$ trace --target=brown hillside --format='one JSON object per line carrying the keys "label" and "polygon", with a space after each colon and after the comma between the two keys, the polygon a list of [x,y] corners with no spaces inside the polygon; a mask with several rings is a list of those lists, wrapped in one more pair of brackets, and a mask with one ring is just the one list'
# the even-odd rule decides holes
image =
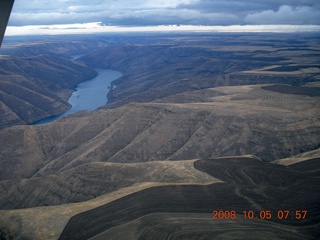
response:
{"label": "brown hillside", "polygon": [[[319,225],[319,215],[317,214],[319,201],[319,180],[316,175],[274,164],[266,163],[253,158],[248,158],[227,157],[229,158],[200,160],[195,163],[195,168],[224,181],[224,183],[213,184],[206,186],[187,185],[183,186],[160,186],[134,193],[110,203],[72,217],[64,229],[59,239],[87,239],[93,237],[97,239],[114,239],[114,234],[121,234],[121,230],[126,226],[134,232],[129,235],[134,239],[145,238],[158,239],[163,235],[166,239],[173,235],[183,239],[196,238],[204,235],[213,238],[218,236],[222,239],[234,239],[234,236],[239,236],[243,239],[249,239],[260,238],[262,232],[267,234],[267,238],[278,239],[316,239],[320,233],[316,230]],[[213,210],[235,210],[237,218],[233,220],[217,219],[211,220]],[[189,220],[176,213],[203,214],[200,219],[205,224],[197,225],[198,229],[184,227],[186,223],[189,227],[196,219]],[[307,210],[307,217],[302,220],[296,219],[295,211],[290,209],[301,209]],[[278,211],[284,209],[291,210],[289,217],[285,219],[278,219]],[[177,217],[171,226],[166,225],[162,229],[161,224],[168,217],[172,217],[172,213]],[[245,219],[242,211],[255,211],[255,219]],[[272,217],[268,220],[264,218],[260,211],[267,209],[270,211]],[[159,218],[153,218],[154,214],[163,213]],[[146,227],[143,217],[150,220]]]}
{"label": "brown hillside", "polygon": [[[125,75],[114,82],[115,87],[108,95],[109,101],[108,108],[115,107],[132,102],[148,102],[170,96],[179,93],[220,86],[228,86],[277,83],[282,84],[301,85],[307,82],[317,81],[320,72],[316,63],[319,59],[316,50],[312,49],[313,44],[307,40],[302,43],[306,48],[291,50],[294,44],[288,38],[278,43],[269,44],[262,39],[236,36],[225,41],[220,37],[212,35],[205,38],[195,36],[187,38],[177,37],[168,38],[168,43],[138,44],[113,44],[84,56],[79,59],[90,66],[115,69],[120,71]],[[270,69],[272,65],[281,67],[274,67],[275,71],[266,71],[262,69]],[[292,71],[290,70],[301,69],[301,71]],[[282,69],[289,70],[284,72]]]}
{"label": "brown hillside", "polygon": [[[282,94],[272,91],[264,90],[259,86],[245,86],[241,87],[223,87],[192,92],[188,94],[186,98],[184,94],[169,98],[165,102],[143,103],[134,103],[115,109],[95,111],[89,114],[85,113],[79,113],[50,124],[30,127],[18,127],[6,129],[1,132],[1,159],[4,169],[1,175],[1,179],[28,178],[34,176],[41,176],[73,168],[82,164],[92,162],[143,162],[157,160],[173,159],[177,160],[201,158],[210,158],[219,156],[253,154],[267,161],[290,156],[317,148],[320,141],[319,98],[298,95]],[[183,104],[180,98],[187,99]]]}
{"label": "brown hillside", "polygon": [[[66,36],[63,41],[38,42],[13,43],[7,50],[21,57],[0,57],[0,117],[5,120],[0,135],[0,239],[93,239],[315,239],[319,239],[319,205],[320,100],[318,83],[320,78],[319,51],[319,39],[313,34],[220,34],[216,33],[172,34],[167,35],[99,34],[89,40],[73,41],[69,39],[88,39],[81,36]],[[40,118],[58,114],[68,108],[66,98],[78,83],[96,74],[82,63],[92,67],[108,68],[121,71],[124,76],[114,81],[108,96],[109,104],[95,111],[82,111],[47,124],[20,126]],[[212,219],[212,210],[236,210],[237,219]],[[290,209],[290,216],[286,219],[278,219],[277,212]],[[71,57],[75,54],[86,54],[75,62],[57,56]],[[256,218],[244,220],[244,211],[254,211]],[[272,219],[260,219],[264,210],[272,211]],[[303,220],[296,218],[301,209],[309,212]]]}
{"label": "brown hillside", "polygon": [[20,124],[26,124],[31,123],[46,117],[58,115],[63,113],[71,107],[66,101],[71,92],[77,84],[96,75],[94,71],[82,65],[75,63],[64,58],[44,55],[30,57],[0,57],[0,64],[0,129],[10,126]]}
{"label": "brown hillside", "polygon": [[[186,238],[190,236],[220,236],[226,239],[233,239],[234,234],[243,238],[257,238],[263,232],[268,238],[299,239],[317,239],[319,223],[319,218],[317,214],[319,194],[315,187],[320,185],[314,168],[319,169],[319,162],[315,162],[311,159],[301,163],[286,167],[264,162],[253,156],[243,156],[239,157],[226,157],[215,159],[167,162],[169,161],[137,164],[92,163],[58,175],[63,176],[79,176],[84,180],[86,176],[94,176],[93,172],[101,168],[100,174],[110,167],[130,170],[132,176],[136,175],[136,180],[141,182],[118,190],[89,201],[78,203],[47,207],[12,210],[0,210],[0,231],[7,236],[15,236],[40,239],[57,239],[69,220],[68,224],[60,238],[71,238],[83,239],[95,235],[95,239],[112,239],[123,236],[123,232],[130,231],[126,236],[133,240],[141,237],[157,239],[159,234],[170,235],[174,234]],[[308,211],[307,219],[299,220],[293,218],[277,220],[277,210],[288,209],[304,209]],[[213,209],[230,210],[236,210],[238,218],[234,220],[219,219],[214,222],[211,218]],[[244,219],[242,212],[252,210],[258,215],[260,209],[270,209],[272,213],[272,220],[260,219]],[[219,183],[205,172],[224,181]],[[113,184],[121,183],[121,179],[114,178]],[[306,155],[319,156],[314,150]],[[16,185],[17,190],[21,189],[23,181]],[[142,168],[142,174],[131,170]],[[87,179],[95,181],[99,179],[95,177]],[[142,182],[154,179],[158,182]],[[52,188],[48,191],[47,198],[51,191],[58,188]],[[77,178],[73,178],[74,188]],[[145,169],[150,173],[145,175]],[[294,217],[294,211],[289,214]],[[170,183],[165,181],[164,175]],[[209,185],[212,181],[217,183]],[[28,181],[24,181],[26,187]]]}
{"label": "brown hillside", "polygon": [[103,163],[99,162],[84,164],[67,171],[43,177],[0,182],[0,191],[4,194],[0,201],[0,209],[14,209],[56,205],[86,201],[108,193],[114,192],[120,189],[147,182],[163,184],[198,184],[219,182],[219,180],[213,178],[201,172],[194,169],[192,160],[190,161],[158,161],[154,162],[126,164],[122,163]]}

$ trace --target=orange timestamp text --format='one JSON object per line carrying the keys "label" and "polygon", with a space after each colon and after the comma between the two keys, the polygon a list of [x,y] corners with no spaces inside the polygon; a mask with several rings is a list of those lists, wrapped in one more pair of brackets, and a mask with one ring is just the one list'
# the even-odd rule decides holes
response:
{"label": "orange timestamp text", "polygon": [[243,212],[239,213],[237,211],[233,210],[213,210],[212,213],[212,218],[213,220],[230,219],[237,219],[242,218],[251,220],[254,219],[263,219],[267,220],[276,219],[282,220],[289,219],[302,220],[306,218],[307,216],[307,210],[276,210],[278,211],[264,210],[257,211],[249,210],[244,210]]}

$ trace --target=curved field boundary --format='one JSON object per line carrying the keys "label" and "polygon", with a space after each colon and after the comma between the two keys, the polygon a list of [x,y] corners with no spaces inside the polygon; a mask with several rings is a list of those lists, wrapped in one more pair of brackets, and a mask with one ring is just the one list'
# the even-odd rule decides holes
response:
{"label": "curved field boundary", "polygon": [[[63,231],[59,239],[88,239],[118,226],[122,225],[149,214],[160,213],[211,213],[213,209],[235,210],[240,213],[246,210],[260,211],[266,208],[276,212],[283,209],[295,210],[300,209],[308,209],[308,217],[302,221],[292,219],[282,220],[276,219],[268,220],[284,226],[293,226],[298,233],[311,239],[319,235],[315,227],[319,222],[320,188],[319,179],[316,174],[300,172],[283,166],[264,162],[251,158],[226,158],[213,160],[198,160],[194,167],[226,182],[204,186],[165,186],[150,188],[132,194],[97,208],[82,213],[72,217]],[[156,232],[153,239],[157,239]],[[227,231],[228,227],[221,229]],[[270,226],[270,231],[274,230]],[[140,232],[139,228],[135,230]]]}

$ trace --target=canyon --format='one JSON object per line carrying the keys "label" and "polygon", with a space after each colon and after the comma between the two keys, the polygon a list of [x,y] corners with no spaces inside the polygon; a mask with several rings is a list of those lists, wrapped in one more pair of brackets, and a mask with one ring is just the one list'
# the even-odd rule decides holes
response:
{"label": "canyon", "polygon": [[[319,235],[319,201],[320,91],[319,40],[315,34],[277,34],[196,33],[192,34],[116,35],[99,35],[88,38],[78,36],[69,49],[68,40],[30,40],[5,46],[3,51],[10,56],[1,56],[1,101],[2,111],[0,137],[0,192],[0,236],[4,238],[65,239],[165,239],[172,237],[187,239],[233,239],[235,235],[241,238],[317,239]],[[42,118],[66,112],[69,107],[66,100],[79,83],[96,75],[94,68],[113,69],[124,74],[113,82],[106,105],[94,111],[81,111],[47,124],[31,126],[27,124]],[[212,220],[213,210],[235,210],[239,218]],[[260,219],[258,213],[265,210],[272,211],[272,220]],[[290,219],[279,219],[277,212],[290,209]],[[243,213],[253,210],[258,218],[245,220]],[[295,219],[296,211],[307,210],[307,216],[302,219]],[[76,61],[72,61],[71,55],[84,54]]]}

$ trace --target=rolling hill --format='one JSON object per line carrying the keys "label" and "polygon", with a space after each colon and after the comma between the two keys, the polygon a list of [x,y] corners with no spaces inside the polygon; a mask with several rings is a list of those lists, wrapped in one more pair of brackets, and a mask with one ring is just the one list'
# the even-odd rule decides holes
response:
{"label": "rolling hill", "polygon": [[[124,36],[110,36],[94,50],[92,44],[79,42],[68,50],[68,43],[52,42],[49,56],[45,45],[33,44],[15,49],[21,56],[2,58],[2,89],[19,100],[9,99],[12,105],[26,111],[24,119],[60,111],[64,107],[66,97],[78,82],[95,74],[90,68],[111,68],[122,72],[124,76],[114,81],[107,105],[95,111],[82,111],[47,124],[28,126],[22,126],[18,120],[0,131],[0,238],[19,239],[257,239],[319,239],[319,163],[320,131],[319,40],[309,35],[295,39],[299,35],[221,34],[199,34],[190,35]],[[235,219],[223,217],[212,219],[214,211],[236,211]],[[69,57],[82,49],[85,54],[76,63],[60,56]],[[34,48],[36,56],[23,57],[23,54],[32,53]],[[266,210],[273,215],[266,220]],[[254,212],[255,216],[249,218],[248,211]],[[280,215],[289,209],[287,217]]]}
{"label": "rolling hill", "polygon": [[[31,208],[12,210],[1,210],[0,223],[3,235],[14,237],[58,239],[132,239],[149,238],[164,239],[173,238],[233,239],[235,235],[240,239],[272,238],[289,239],[317,239],[319,235],[319,217],[317,213],[319,204],[319,177],[319,161],[310,158],[298,163],[287,166],[264,162],[253,156],[235,156],[212,159],[202,159],[187,161],[161,162],[154,162],[144,165],[155,169],[149,173],[154,176],[145,178],[141,182],[101,196],[92,200],[78,203],[47,207]],[[236,219],[213,219],[212,210],[236,211]],[[279,218],[277,212],[290,209],[290,218]],[[307,210],[307,217],[296,219],[296,211]],[[244,217],[243,211],[254,211],[256,217],[249,219]],[[163,180],[163,173],[168,173],[168,166],[171,170],[170,183]],[[260,213],[269,209],[272,215],[270,220],[266,219]],[[141,179],[139,172],[133,171],[136,175],[136,180]],[[139,165],[131,164],[131,170]],[[127,168],[127,163],[120,168]],[[105,167],[110,164],[99,164]],[[314,170],[315,165],[318,170]],[[151,180],[157,182],[147,182]]]}
{"label": "rolling hill", "polygon": [[14,125],[28,124],[44,118],[61,114],[65,112],[71,107],[67,100],[74,88],[81,82],[96,76],[96,72],[89,68],[58,56],[38,55],[39,56],[24,57],[2,56],[0,58],[0,114],[1,120],[0,125],[0,129]]}
{"label": "rolling hill", "polygon": [[255,38],[251,36],[232,34],[227,37],[223,35],[208,34],[203,36],[195,34],[191,36],[172,36],[162,39],[146,44],[130,43],[110,44],[101,49],[85,55],[79,59],[91,67],[112,68],[120,71],[125,75],[113,82],[114,88],[108,94],[109,101],[108,108],[117,107],[132,102],[149,102],[180,93],[221,86],[233,86],[257,84],[271,84],[278,83],[299,86],[309,82],[319,81],[319,61],[318,46],[313,39],[304,39],[298,43],[285,35],[271,35]]}

